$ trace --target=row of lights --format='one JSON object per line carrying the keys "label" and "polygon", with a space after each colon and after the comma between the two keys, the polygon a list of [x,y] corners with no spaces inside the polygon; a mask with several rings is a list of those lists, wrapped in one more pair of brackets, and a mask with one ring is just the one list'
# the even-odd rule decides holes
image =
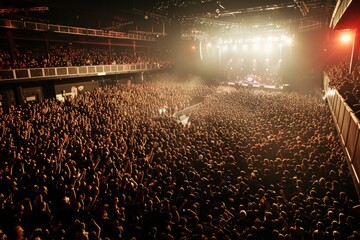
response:
{"label": "row of lights", "polygon": [[[251,48],[254,50],[258,50],[262,49],[266,51],[271,51],[275,47],[277,46],[272,43],[269,42],[264,44],[254,43],[250,45],[248,44],[242,44],[241,47],[242,50],[246,50],[250,48]],[[230,48],[233,50],[238,50],[239,46],[238,45],[234,45],[230,46],[226,44],[227,45],[217,45],[217,48],[219,48],[225,51],[229,49]],[[278,47],[281,48],[285,45],[281,43],[280,44],[279,42]],[[207,47],[211,47],[211,44],[209,43],[208,42]]]}
{"label": "row of lights", "polygon": [[[252,49],[256,51],[263,50],[267,52],[271,52],[274,48],[275,47],[274,44],[270,43],[265,43],[267,44],[262,45],[255,43],[250,46],[247,44],[243,44],[241,47],[242,50],[245,51],[252,47]],[[216,48],[225,52],[229,50],[230,49],[234,51],[236,51],[240,48],[239,47],[238,45],[227,46],[229,45],[222,45],[224,46],[217,45]],[[278,44],[279,49],[280,49],[284,46],[281,42],[280,44]],[[211,43],[206,44],[207,48],[208,48],[212,47]],[[193,51],[196,50],[196,46],[192,45],[194,46],[191,47]]]}
{"label": "row of lights", "polygon": [[217,42],[218,42],[219,45],[225,44],[240,43],[251,43],[270,42],[280,42],[290,44],[293,42],[293,38],[288,36],[283,35],[281,36],[274,36],[262,37],[258,37],[243,39],[228,39],[224,40],[221,38],[219,38]]}
{"label": "row of lights", "polygon": [[[255,63],[259,60],[256,59],[251,60]],[[269,59],[267,58],[266,57],[265,62],[269,62]],[[278,62],[282,62],[282,59],[279,59]],[[244,62],[244,60],[242,57],[241,62]],[[260,61],[261,61],[261,60],[260,59]]]}
{"label": "row of lights", "polygon": [[[242,67],[241,66],[240,71],[243,71],[245,69]],[[256,71],[257,68],[253,67],[255,68],[252,68],[253,71]],[[265,71],[268,72],[269,70],[269,68],[266,68]],[[230,69],[231,70],[233,70],[232,66]]]}

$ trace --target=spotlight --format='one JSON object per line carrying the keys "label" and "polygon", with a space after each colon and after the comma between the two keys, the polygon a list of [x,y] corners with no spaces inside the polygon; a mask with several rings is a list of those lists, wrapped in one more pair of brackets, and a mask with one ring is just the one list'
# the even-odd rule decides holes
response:
{"label": "spotlight", "polygon": [[259,37],[255,37],[255,39],[254,37],[252,41],[255,42],[260,42],[261,40],[261,38]]}
{"label": "spotlight", "polygon": [[259,48],[259,44],[255,43],[254,45],[253,43],[253,48],[254,50],[258,50]]}
{"label": "spotlight", "polygon": [[272,43],[268,42],[265,44],[265,50],[267,51],[271,51],[273,47]]}
{"label": "spotlight", "polygon": [[290,45],[293,41],[294,40],[290,37],[287,37],[285,41],[286,41],[286,43]]}
{"label": "spotlight", "polygon": [[352,39],[352,37],[350,33],[348,32],[344,32],[346,33],[342,33],[340,38],[341,42],[345,43],[349,43]]}
{"label": "spotlight", "polygon": [[267,39],[268,42],[271,42],[275,39],[271,36],[268,36]]}

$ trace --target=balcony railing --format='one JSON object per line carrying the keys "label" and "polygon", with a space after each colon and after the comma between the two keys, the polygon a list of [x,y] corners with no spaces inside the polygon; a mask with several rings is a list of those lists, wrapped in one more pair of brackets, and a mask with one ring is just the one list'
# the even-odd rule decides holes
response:
{"label": "balcony railing", "polygon": [[346,103],[342,96],[338,92],[338,91],[329,87],[329,80],[327,76],[324,76],[324,89],[326,96],[327,102],[331,111],[336,128],[339,134],[339,137],[345,153],[348,165],[352,174],[355,186],[360,196],[360,122],[350,107]]}
{"label": "balcony railing", "polygon": [[95,29],[75,27],[61,25],[42,23],[33,22],[29,21],[24,21],[4,19],[0,19],[0,27],[6,28],[31,30],[38,31],[48,31],[65,34],[70,34],[91,36],[112,38],[125,39],[137,40],[148,41],[155,41],[155,38],[152,36],[140,34],[132,33],[128,33],[112,31],[107,31],[99,29]]}
{"label": "balcony railing", "polygon": [[140,63],[136,64],[112,65],[100,65],[82,66],[78,67],[74,66],[68,67],[60,67],[38,68],[14,69],[4,70],[0,70],[0,81],[10,80],[35,79],[67,78],[75,77],[98,76],[120,74],[153,70],[156,70],[160,68],[157,64],[153,63],[152,64],[144,63]]}

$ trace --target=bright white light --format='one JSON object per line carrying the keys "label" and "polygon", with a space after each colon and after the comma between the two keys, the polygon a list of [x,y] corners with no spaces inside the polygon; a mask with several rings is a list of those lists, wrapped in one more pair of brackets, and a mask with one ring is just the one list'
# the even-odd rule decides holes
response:
{"label": "bright white light", "polygon": [[260,42],[261,40],[261,38],[260,37],[256,37],[255,39],[254,37],[252,41],[255,42]]}
{"label": "bright white light", "polygon": [[267,42],[264,47],[265,47],[266,52],[267,51],[270,51],[274,48],[273,47],[272,43],[268,42]]}
{"label": "bright white light", "polygon": [[266,71],[269,71],[268,67],[267,69],[266,67]]}
{"label": "bright white light", "polygon": [[286,43],[290,45],[293,41],[294,40],[290,37],[287,37],[286,39]]}
{"label": "bright white light", "polygon": [[344,43],[349,43],[351,41],[351,37],[350,33],[346,32],[342,34],[340,40]]}
{"label": "bright white light", "polygon": [[253,62],[256,62],[256,59],[253,59]]}
{"label": "bright white light", "polygon": [[235,50],[237,50],[237,45],[233,45],[232,49]]}
{"label": "bright white light", "polygon": [[226,46],[225,44],[223,47],[223,51],[224,49],[226,51],[228,48],[227,44]]}
{"label": "bright white light", "polygon": [[211,43],[209,43],[211,42],[207,43],[207,47],[211,47]]}
{"label": "bright white light", "polygon": [[270,61],[268,60],[270,59],[266,58],[266,62]]}
{"label": "bright white light", "polygon": [[254,45],[253,43],[253,48],[254,50],[258,50],[259,48],[259,44],[255,43]]}
{"label": "bright white light", "polygon": [[242,47],[242,49],[246,50],[248,48],[247,44],[243,44]]}
{"label": "bright white light", "polygon": [[280,64],[282,61],[282,59],[279,59]]}
{"label": "bright white light", "polygon": [[333,96],[336,94],[336,90],[334,89],[332,89],[330,93],[331,93],[332,97]]}
{"label": "bright white light", "polygon": [[164,108],[160,108],[159,111],[160,114],[165,114],[166,113],[166,109]]}

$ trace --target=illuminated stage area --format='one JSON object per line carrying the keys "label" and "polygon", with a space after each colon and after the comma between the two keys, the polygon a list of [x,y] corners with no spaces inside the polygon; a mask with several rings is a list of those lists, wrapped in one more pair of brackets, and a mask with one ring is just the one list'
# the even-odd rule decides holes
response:
{"label": "illuminated stage area", "polygon": [[293,41],[292,37],[290,37],[283,35],[269,35],[266,37],[236,38],[236,34],[233,38],[228,37],[228,38],[223,37],[213,41],[209,40],[199,41],[199,54],[200,58],[204,63],[218,61],[218,66],[224,77],[230,82],[241,83],[255,85],[280,86],[282,83],[283,63],[284,59],[288,60]]}

